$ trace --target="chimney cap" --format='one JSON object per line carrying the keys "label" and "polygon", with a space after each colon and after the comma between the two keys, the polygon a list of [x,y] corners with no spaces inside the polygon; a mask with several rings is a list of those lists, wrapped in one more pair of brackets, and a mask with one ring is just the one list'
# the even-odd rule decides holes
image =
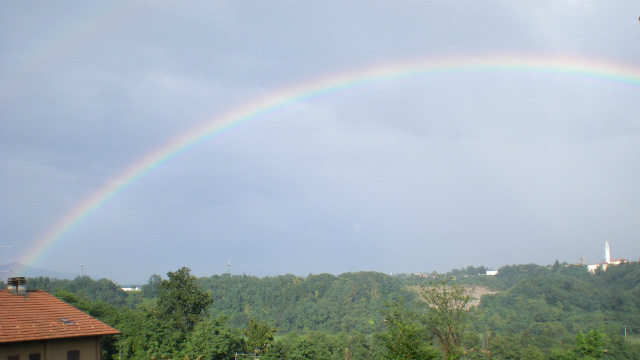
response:
{"label": "chimney cap", "polygon": [[15,294],[26,294],[26,288],[25,286],[26,282],[26,278],[24,277],[13,277],[8,279],[8,288],[10,293]]}
{"label": "chimney cap", "polygon": [[24,277],[10,277],[12,278],[8,278],[8,284],[11,285],[25,285],[26,283],[26,278]]}

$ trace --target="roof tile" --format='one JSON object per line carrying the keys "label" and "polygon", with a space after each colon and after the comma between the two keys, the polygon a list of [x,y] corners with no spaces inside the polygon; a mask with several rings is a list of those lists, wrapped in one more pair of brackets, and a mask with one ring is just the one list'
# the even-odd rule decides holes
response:
{"label": "roof tile", "polygon": [[120,332],[72,306],[41,290],[29,291],[25,294],[10,294],[8,290],[0,290],[0,343],[75,337],[110,335],[119,334]]}

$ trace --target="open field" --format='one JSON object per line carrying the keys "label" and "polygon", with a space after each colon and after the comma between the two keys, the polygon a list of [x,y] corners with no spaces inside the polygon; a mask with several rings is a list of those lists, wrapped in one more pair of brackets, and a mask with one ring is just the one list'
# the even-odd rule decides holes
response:
{"label": "open field", "polygon": [[627,335],[626,340],[628,343],[633,344],[640,345],[640,335]]}
{"label": "open field", "polygon": [[[471,306],[479,306],[482,296],[490,294],[495,294],[498,292],[490,290],[488,287],[465,287],[466,290],[470,292],[471,300],[468,305]],[[419,286],[411,286],[410,289],[419,293],[423,288]]]}
{"label": "open field", "polygon": [[471,292],[472,300],[470,301],[470,305],[473,306],[477,306],[480,304],[481,298],[482,296],[491,294],[495,294],[498,292],[490,290],[488,287],[474,287]]}

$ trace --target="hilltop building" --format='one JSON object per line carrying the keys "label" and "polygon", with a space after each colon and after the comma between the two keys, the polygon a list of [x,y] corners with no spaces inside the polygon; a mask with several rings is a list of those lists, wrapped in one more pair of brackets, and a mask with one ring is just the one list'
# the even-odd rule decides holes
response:
{"label": "hilltop building", "polygon": [[36,360],[100,360],[102,356],[102,337],[106,335],[116,335],[120,332],[72,306],[41,290],[27,291],[25,285],[25,278],[9,278],[9,290],[0,290],[0,359],[17,360],[23,359]]}
{"label": "hilltop building", "polygon": [[628,262],[627,260],[622,258],[616,259],[611,259],[610,252],[610,246],[607,240],[605,243],[605,252],[604,261],[598,264],[593,264],[587,265],[587,269],[590,273],[594,274],[600,267],[603,271],[607,271],[608,266],[613,265],[617,265]]}

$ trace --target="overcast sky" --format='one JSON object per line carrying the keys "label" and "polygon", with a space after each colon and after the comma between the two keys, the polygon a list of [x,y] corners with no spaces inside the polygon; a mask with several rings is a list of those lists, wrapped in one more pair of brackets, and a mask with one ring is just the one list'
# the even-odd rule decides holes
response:
{"label": "overcast sky", "polygon": [[611,257],[640,258],[640,8],[636,0],[455,1],[233,1],[173,2],[0,1],[0,246],[0,265],[13,262],[36,250],[39,239],[69,212],[142,157],[190,129],[266,95],[291,86],[380,65],[448,58],[502,57],[508,54],[529,58],[568,58],[635,69],[635,81],[628,85],[541,71],[447,71],[428,76],[388,80],[301,102],[215,136],[172,159],[124,189],[63,235],[30,266],[71,273],[84,272],[94,278],[109,278],[121,283],[145,282],[150,276],[188,266],[197,277],[225,273],[230,260],[232,273],[262,276],[369,270],[390,273],[445,271],[470,265],[497,268],[507,264],[569,262],[602,262],[606,239],[611,245]]}

